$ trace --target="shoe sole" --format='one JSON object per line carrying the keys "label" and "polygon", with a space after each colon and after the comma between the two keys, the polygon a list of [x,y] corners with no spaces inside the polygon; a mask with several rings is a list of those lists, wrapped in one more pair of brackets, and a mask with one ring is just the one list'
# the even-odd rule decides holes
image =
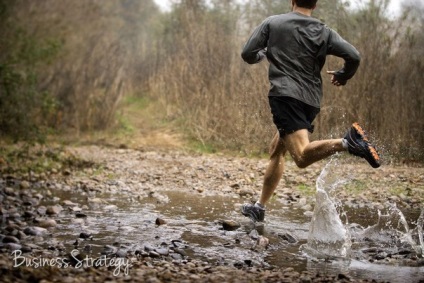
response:
{"label": "shoe sole", "polygon": [[363,140],[367,142],[368,146],[368,156],[371,157],[373,162],[369,162],[370,164],[373,168],[377,168],[380,167],[380,158],[378,153],[374,146],[372,146],[369,142],[368,138],[365,132],[360,125],[356,122],[352,124],[352,126],[355,130],[361,137]]}

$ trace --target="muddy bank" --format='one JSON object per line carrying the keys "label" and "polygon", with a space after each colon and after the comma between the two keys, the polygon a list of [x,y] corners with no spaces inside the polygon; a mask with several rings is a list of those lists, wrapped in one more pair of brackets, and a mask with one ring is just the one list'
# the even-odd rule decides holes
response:
{"label": "muddy bank", "polygon": [[[72,154],[85,161],[82,166],[61,165],[42,172],[8,172],[2,174],[0,184],[1,216],[1,252],[0,257],[1,275],[5,282],[48,281],[79,282],[125,281],[152,282],[261,282],[314,282],[337,281],[344,282],[369,281],[373,279],[359,279],[343,272],[333,274],[317,271],[298,271],[291,267],[276,267],[251,255],[261,255],[268,247],[260,236],[250,235],[240,228],[231,240],[221,245],[229,249],[238,244],[250,254],[237,260],[227,260],[224,252],[220,261],[215,257],[201,258],[192,254],[194,243],[183,239],[178,232],[181,228],[173,223],[177,220],[164,218],[146,219],[141,226],[135,228],[112,222],[105,228],[106,232],[119,226],[119,239],[100,243],[90,225],[97,219],[108,217],[117,207],[120,198],[135,207],[142,204],[152,210],[159,205],[166,206],[169,202],[165,191],[176,191],[201,196],[220,195],[223,203],[227,198],[236,215],[240,204],[258,197],[267,160],[209,155],[197,155],[174,151],[149,151],[107,148],[91,146],[66,149]],[[336,176],[343,176],[349,179],[345,190],[338,192],[338,198],[352,209],[361,208],[382,209],[395,202],[399,208],[419,209],[423,202],[424,175],[422,168],[393,167],[387,166],[377,170],[371,169],[360,160],[339,157]],[[273,200],[291,208],[300,210],[307,217],[313,211],[315,182],[325,162],[321,162],[305,170],[298,169],[288,160],[286,168],[287,172]],[[35,264],[31,259],[58,259],[40,266],[24,266],[14,267],[16,258]],[[163,235],[159,229],[162,225],[176,229],[172,237]],[[137,238],[137,229],[147,230],[151,233],[136,241],[127,241],[131,237]],[[417,266],[422,266],[422,260],[409,254],[405,256]],[[224,225],[210,215],[208,222],[215,226]],[[185,217],[196,219],[196,215],[188,217],[190,211],[180,213]],[[74,231],[62,230],[71,225],[78,228]],[[392,255],[387,255],[380,260],[390,260]],[[22,251],[18,258],[12,251]],[[107,203],[110,198],[118,201]],[[78,195],[77,200],[70,195]],[[293,260],[288,256],[287,261]]]}

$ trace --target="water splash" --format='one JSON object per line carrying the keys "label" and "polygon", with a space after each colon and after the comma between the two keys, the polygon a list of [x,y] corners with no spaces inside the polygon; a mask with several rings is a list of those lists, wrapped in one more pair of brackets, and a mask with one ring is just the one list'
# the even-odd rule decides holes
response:
{"label": "water splash", "polygon": [[424,230],[423,232],[424,226],[424,208],[422,208],[421,211],[420,215],[417,221],[417,229],[419,241],[419,246],[416,250],[417,254],[419,254],[419,251],[417,251],[418,248],[421,249],[421,257],[423,257],[424,259]]}
{"label": "water splash", "polygon": [[403,213],[395,204],[391,204],[387,210],[387,214],[383,214],[378,210],[378,219],[377,223],[364,229],[354,236],[359,240],[365,239],[369,242],[373,242],[374,244],[384,248],[389,251],[395,252],[400,249],[408,246],[420,257],[424,257],[424,243],[423,239],[424,213],[424,208],[422,209],[419,217],[416,222],[416,228],[411,229]]}
{"label": "water splash", "polygon": [[338,176],[331,174],[333,167],[338,165],[335,159],[331,159],[329,163],[325,166],[317,180],[316,185],[316,203],[309,231],[308,240],[307,244],[302,247],[305,252],[314,257],[319,258],[348,258],[351,250],[351,237],[349,231],[341,220],[337,210],[338,204],[331,195],[336,188],[346,183],[349,179],[343,179]]}
{"label": "water splash", "polygon": [[424,250],[423,236],[424,214],[424,208],[422,209],[419,217],[416,223],[416,228],[411,230],[404,215],[396,206],[397,205],[393,205],[389,207],[389,211],[397,223],[396,227],[393,227],[398,234],[401,242],[409,244],[413,249],[417,255],[423,257]]}

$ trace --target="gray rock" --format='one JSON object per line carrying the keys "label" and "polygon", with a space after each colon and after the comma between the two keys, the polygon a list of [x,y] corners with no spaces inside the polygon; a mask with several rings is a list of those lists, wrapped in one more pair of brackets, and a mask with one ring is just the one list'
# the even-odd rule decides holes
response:
{"label": "gray rock", "polygon": [[231,220],[223,220],[222,225],[224,230],[229,231],[233,231],[241,227],[241,224],[235,221]]}
{"label": "gray rock", "polygon": [[30,183],[27,181],[25,180],[20,183],[20,188],[23,189],[28,189],[30,187]]}
{"label": "gray rock", "polygon": [[167,248],[158,248],[153,251],[156,251],[158,254],[163,255],[165,256],[169,254],[169,249]]}
{"label": "gray rock", "polygon": [[93,238],[92,234],[84,232],[81,232],[79,236],[79,238],[86,239],[91,239]]}
{"label": "gray rock", "polygon": [[6,248],[10,251],[21,250],[22,248],[23,247],[19,244],[15,243],[7,243],[3,246]]}
{"label": "gray rock", "polygon": [[23,232],[27,235],[32,236],[41,236],[47,233],[47,229],[40,227],[35,226],[32,226],[25,228]]}
{"label": "gray rock", "polygon": [[53,219],[48,218],[46,219],[41,218],[38,218],[34,219],[34,221],[39,227],[46,228],[53,227],[57,226],[57,222]]}
{"label": "gray rock", "polygon": [[55,206],[51,206],[47,207],[46,213],[49,215],[56,215],[60,213],[63,209],[60,205],[53,205]]}
{"label": "gray rock", "polygon": [[297,241],[295,237],[288,233],[283,233],[285,234],[278,234],[278,237],[290,243],[296,243]]}
{"label": "gray rock", "polygon": [[249,233],[249,237],[254,240],[256,240],[260,237],[258,231],[255,229],[253,230]]}
{"label": "gray rock", "polygon": [[9,236],[5,236],[2,241],[4,243],[14,243],[18,244],[20,242],[19,239],[13,236],[7,235]]}
{"label": "gray rock", "polygon": [[117,256],[115,257],[125,258],[127,255],[127,251],[120,249],[118,249],[115,254]]}
{"label": "gray rock", "polygon": [[166,224],[166,221],[163,219],[158,217],[155,222],[157,226],[158,225],[162,225]]}

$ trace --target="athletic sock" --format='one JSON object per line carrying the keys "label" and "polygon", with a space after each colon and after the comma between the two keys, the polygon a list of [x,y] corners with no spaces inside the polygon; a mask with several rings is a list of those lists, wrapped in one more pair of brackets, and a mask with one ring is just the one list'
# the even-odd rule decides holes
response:
{"label": "athletic sock", "polygon": [[265,207],[261,204],[260,204],[258,200],[255,204],[255,206],[256,206],[261,209],[264,210],[265,210]]}
{"label": "athletic sock", "polygon": [[348,149],[348,143],[347,139],[343,138],[342,141],[342,146],[344,149]]}

